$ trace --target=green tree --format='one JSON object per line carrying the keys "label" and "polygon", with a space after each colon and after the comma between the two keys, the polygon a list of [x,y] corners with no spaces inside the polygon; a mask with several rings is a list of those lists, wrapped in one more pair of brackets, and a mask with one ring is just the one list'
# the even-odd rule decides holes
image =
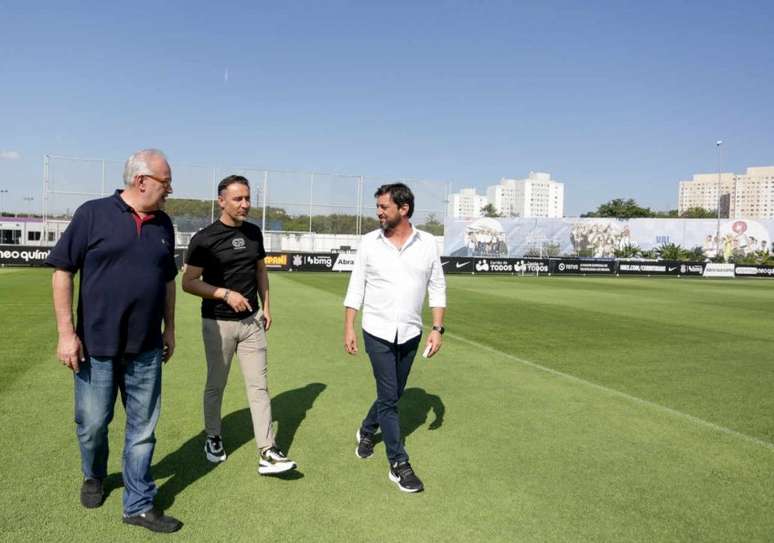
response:
{"label": "green tree", "polygon": [[608,217],[622,219],[649,217],[654,217],[655,213],[649,208],[639,206],[634,199],[614,199],[610,201],[602,204],[594,211],[581,215],[581,217]]}
{"label": "green tree", "polygon": [[618,258],[637,258],[640,254],[640,248],[634,245],[628,244],[622,247],[614,249],[614,256]]}
{"label": "green tree", "polygon": [[503,216],[498,213],[496,209],[492,203],[489,203],[481,208],[481,212],[484,217],[490,217],[495,218]]}
{"label": "green tree", "polygon": [[717,218],[717,210],[710,210],[700,207],[693,207],[686,209],[681,215],[680,213],[680,218]]}
{"label": "green tree", "polygon": [[443,235],[444,231],[444,225],[439,221],[437,217],[434,213],[429,213],[426,218],[424,224],[418,226],[418,228],[425,231],[437,236]]}
{"label": "green tree", "polygon": [[675,261],[684,260],[687,258],[688,252],[684,248],[677,244],[671,243],[664,243],[656,250],[658,257],[662,260],[670,260]]}
{"label": "green tree", "polygon": [[653,216],[656,218],[676,218],[680,215],[678,215],[678,210],[676,209],[670,209],[672,210],[662,211],[655,211]]}

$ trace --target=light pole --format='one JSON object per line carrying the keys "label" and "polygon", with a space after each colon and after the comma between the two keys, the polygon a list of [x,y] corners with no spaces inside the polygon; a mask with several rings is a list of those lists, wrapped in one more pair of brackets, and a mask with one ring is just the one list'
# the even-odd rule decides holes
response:
{"label": "light pole", "polygon": [[28,213],[28,217],[31,217],[32,213],[32,203],[35,197],[29,196],[23,198],[23,200],[29,204]]}
{"label": "light pole", "polygon": [[2,205],[2,201],[3,195],[8,193],[9,191],[6,189],[0,189],[0,217],[2,217],[2,212],[3,208]]}
{"label": "light pole", "polygon": [[716,143],[718,166],[717,196],[717,212],[716,235],[716,257],[720,256],[720,238],[719,234],[720,228],[720,218],[721,196],[721,148],[723,141],[717,139]]}

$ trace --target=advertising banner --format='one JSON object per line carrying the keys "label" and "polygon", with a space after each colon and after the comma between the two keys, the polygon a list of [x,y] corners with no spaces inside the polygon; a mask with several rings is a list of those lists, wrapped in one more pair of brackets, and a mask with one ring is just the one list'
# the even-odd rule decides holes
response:
{"label": "advertising banner", "polygon": [[530,274],[549,273],[549,263],[547,259],[506,259],[474,258],[442,257],[441,262],[445,274],[465,273],[498,274],[496,273],[519,274]]}
{"label": "advertising banner", "polygon": [[50,253],[51,247],[43,247],[12,245],[0,246],[0,266],[42,266]]}
{"label": "advertising banner", "polygon": [[769,266],[747,265],[737,265],[735,268],[735,275],[739,277],[774,277],[774,267]]}
{"label": "advertising banner", "polygon": [[707,263],[703,275],[705,277],[724,277],[731,278],[735,277],[735,264],[715,263]]}
{"label": "advertising banner", "polygon": [[720,221],[720,228],[715,219],[640,219],[620,220],[612,218],[483,218],[465,220],[446,218],[444,237],[444,254],[448,256],[498,258],[510,258],[523,256],[550,257],[574,256],[578,257],[613,258],[616,251],[631,247],[643,250],[653,250],[668,244],[678,245],[688,250],[697,249],[708,259],[720,255],[727,259],[771,251],[774,238],[774,220],[726,219]]}
{"label": "advertising banner", "polygon": [[705,263],[701,262],[661,261],[648,261],[622,260],[618,262],[618,273],[622,275],[632,274],[643,275],[671,275],[678,276],[688,275],[699,276],[703,275]]}
{"label": "advertising banner", "polygon": [[592,275],[611,274],[616,274],[616,261],[605,261],[574,259],[550,259],[550,269],[552,274],[588,274]]}

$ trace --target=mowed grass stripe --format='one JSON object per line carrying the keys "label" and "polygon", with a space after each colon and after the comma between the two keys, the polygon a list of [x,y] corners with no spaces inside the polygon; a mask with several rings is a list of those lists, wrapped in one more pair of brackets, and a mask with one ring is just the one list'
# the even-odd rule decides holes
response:
{"label": "mowed grass stripe", "polygon": [[[377,537],[405,541],[655,541],[767,541],[774,532],[772,521],[774,466],[771,451],[659,410],[515,362],[504,356],[450,337],[437,359],[417,359],[401,409],[409,453],[428,490],[421,496],[405,496],[387,480],[383,445],[378,445],[374,459],[363,462],[354,457],[354,431],[375,392],[366,353],[351,358],[342,352],[342,301],[347,275],[271,274],[275,327],[270,333],[270,381],[279,433],[300,465],[302,477],[290,481],[255,476],[255,455],[240,373],[234,369],[224,403],[225,435],[231,458],[223,465],[210,470],[201,453],[201,391],[204,375],[197,299],[180,293],[178,309],[178,352],[164,374],[164,401],[155,461],[161,503],[184,520],[186,539],[251,541],[256,539],[335,541],[350,539],[364,519],[381,519]],[[0,494],[0,525],[9,539],[65,541],[75,532],[83,541],[147,540],[147,534],[125,528],[120,524],[120,488],[114,491],[103,508],[85,513],[77,503],[78,455],[72,422],[72,378],[23,326],[15,339],[40,355],[15,384],[0,395],[0,423],[19,438],[4,444],[9,456],[0,469],[7,490]],[[458,311],[452,334],[479,332],[487,313],[460,311],[463,300],[450,279],[450,318]],[[118,471],[123,419],[120,406],[111,432],[111,473]],[[47,343],[54,343],[53,318],[49,314]],[[512,314],[500,307],[498,319],[511,320]]]}
{"label": "mowed grass stripe", "polygon": [[[545,366],[673,409],[768,442],[774,441],[774,397],[769,393],[774,385],[774,366],[770,362],[770,342],[747,336],[746,329],[761,323],[756,314],[737,311],[733,318],[726,320],[725,334],[702,323],[726,312],[722,296],[709,296],[725,285],[735,291],[753,290],[757,296],[774,300],[774,289],[765,289],[762,281],[710,281],[705,291],[700,281],[629,278],[533,278],[449,276],[447,327],[455,334]],[[290,279],[326,291],[343,300],[347,277],[334,274],[297,275]],[[673,300],[671,317],[662,318],[649,306],[652,300]],[[613,290],[620,296],[610,296],[607,303],[595,302],[595,292],[603,295]],[[717,297],[721,302],[709,312],[698,304]],[[657,292],[658,285],[664,285],[665,293]],[[648,293],[637,298],[638,291]],[[581,291],[576,297],[574,286]]]}
{"label": "mowed grass stripe", "polygon": [[[417,363],[412,377],[423,383],[431,375],[439,387],[424,386],[429,390],[442,391],[449,413],[456,407],[447,398],[457,399],[476,422],[458,436],[472,447],[471,455],[480,443],[498,477],[515,474],[508,484],[520,496],[515,501],[533,513],[540,496],[563,510],[556,515],[573,524],[585,514],[590,525],[574,524],[575,536],[561,535],[558,539],[575,540],[621,537],[645,540],[645,532],[661,539],[681,539],[675,535],[692,524],[697,538],[721,540],[742,527],[735,524],[716,531],[719,525],[701,527],[705,500],[723,501],[728,510],[720,515],[724,520],[746,506],[746,500],[728,502],[712,477],[735,479],[738,470],[737,490],[762,501],[749,508],[755,527],[748,535],[766,533],[772,527],[759,503],[772,504],[771,492],[761,480],[771,477],[772,457],[769,450],[704,426],[664,410],[654,413],[653,407],[638,404],[625,397],[613,398],[549,375],[534,375],[535,370],[507,364],[507,357],[457,344],[452,337],[438,359]],[[337,307],[341,300],[342,279],[295,275],[292,280],[330,292]],[[616,507],[610,523],[589,509],[612,507],[610,499],[619,500],[622,509],[631,508],[630,515],[644,517],[634,523],[644,530],[637,536],[627,530],[629,517]],[[543,511],[537,515],[551,527],[557,521]],[[557,495],[569,491],[577,502],[566,503],[566,496]],[[717,465],[706,459],[723,459]],[[535,492],[520,495],[525,488]],[[530,471],[537,465],[538,475]],[[704,495],[699,499],[694,491]]]}
{"label": "mowed grass stripe", "polygon": [[650,401],[635,397],[620,391],[567,374],[501,351],[485,345],[454,334],[449,334],[449,337],[475,347],[531,367],[570,381],[599,390],[603,393],[622,397],[632,402],[663,411],[675,416],[722,433],[730,435],[766,448],[774,452],[774,443],[761,440],[756,438],[693,416]]}

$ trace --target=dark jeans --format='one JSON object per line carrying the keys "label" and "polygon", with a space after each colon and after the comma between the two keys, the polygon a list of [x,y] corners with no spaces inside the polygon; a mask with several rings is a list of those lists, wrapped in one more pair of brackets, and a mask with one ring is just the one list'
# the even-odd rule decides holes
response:
{"label": "dark jeans", "polygon": [[422,334],[401,344],[380,339],[364,331],[364,342],[366,351],[369,355],[376,383],[377,396],[361,426],[362,431],[373,434],[381,427],[389,463],[407,461],[408,457],[401,440],[397,401],[402,396]]}
{"label": "dark jeans", "polygon": [[120,389],[126,413],[126,425],[123,458],[123,480],[125,488],[123,499],[123,507],[125,515],[135,515],[152,509],[156,488],[150,472],[151,462],[156,440],[155,429],[160,413],[162,350],[153,350],[140,354],[123,357],[92,357],[80,364],[79,372],[75,376],[75,418],[77,435],[80,447],[83,473],[86,478],[104,479],[107,475],[108,445],[108,426],[113,417],[115,400]]}

